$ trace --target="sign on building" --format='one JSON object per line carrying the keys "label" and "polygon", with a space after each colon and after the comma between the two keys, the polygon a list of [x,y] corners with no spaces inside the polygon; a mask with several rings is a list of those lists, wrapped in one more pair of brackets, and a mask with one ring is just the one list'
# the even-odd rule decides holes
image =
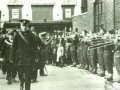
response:
{"label": "sign on building", "polygon": [[12,9],[12,19],[19,19],[19,9]]}
{"label": "sign on building", "polygon": [[65,18],[71,18],[71,9],[65,9]]}

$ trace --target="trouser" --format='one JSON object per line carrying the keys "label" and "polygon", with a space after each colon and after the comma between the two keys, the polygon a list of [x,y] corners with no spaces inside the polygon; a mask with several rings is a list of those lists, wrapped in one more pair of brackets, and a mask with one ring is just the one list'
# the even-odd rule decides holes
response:
{"label": "trouser", "polygon": [[71,59],[73,63],[73,64],[77,64],[77,55],[76,46],[70,46],[70,51]]}
{"label": "trouser", "polygon": [[90,52],[91,51],[87,50],[87,56],[88,64],[90,68],[91,69],[92,69],[92,65],[90,57]]}
{"label": "trouser", "polygon": [[91,50],[90,53],[90,58],[91,66],[93,70],[97,70],[97,54],[95,50]]}
{"label": "trouser", "polygon": [[111,55],[112,54],[111,51],[107,50],[104,50],[104,59],[105,69],[107,70],[109,74],[113,74],[113,63]]}
{"label": "trouser", "polygon": [[84,50],[80,49],[80,60],[82,65],[85,65],[85,61],[83,57],[83,51]]}
{"label": "trouser", "polygon": [[80,56],[80,50],[78,46],[77,51],[77,59],[79,63],[81,63]]}
{"label": "trouser", "polygon": [[13,65],[11,63],[7,63],[7,75],[6,79],[9,81],[13,80],[12,79],[12,73]]}
{"label": "trouser", "polygon": [[105,71],[105,67],[104,62],[103,58],[104,60],[103,55],[103,53],[97,53],[99,66],[101,71],[104,73]]}
{"label": "trouser", "polygon": [[87,50],[83,50],[83,57],[85,61],[85,65],[88,66],[89,66],[89,62],[87,56]]}
{"label": "trouser", "polygon": [[24,84],[25,81],[25,90],[30,90],[31,82],[31,67],[29,66],[19,66],[18,69],[18,73],[21,84],[21,85]]}
{"label": "trouser", "polygon": [[17,73],[18,69],[18,67],[17,66],[13,66],[12,71],[12,78],[16,78]]}
{"label": "trouser", "polygon": [[42,75],[44,74],[44,67],[41,67],[40,70],[39,74]]}
{"label": "trouser", "polygon": [[34,70],[32,70],[31,74],[31,78],[32,80],[36,80],[37,78],[37,73],[38,69]]}
{"label": "trouser", "polygon": [[3,62],[2,67],[2,72],[5,73],[7,72],[7,66],[6,62]]}
{"label": "trouser", "polygon": [[117,50],[114,54],[114,61],[116,68],[117,72],[120,78],[120,52],[117,52]]}

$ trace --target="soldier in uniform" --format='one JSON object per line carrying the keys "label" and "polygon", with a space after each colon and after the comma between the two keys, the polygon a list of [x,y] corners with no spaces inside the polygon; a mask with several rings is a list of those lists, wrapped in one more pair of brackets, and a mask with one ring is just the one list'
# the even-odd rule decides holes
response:
{"label": "soldier in uniform", "polygon": [[[37,72],[38,72],[38,67],[37,66],[38,65],[38,60],[36,60],[33,63],[32,71],[31,71],[31,81],[32,83],[39,82],[37,81]],[[37,43],[38,34],[37,31],[35,27],[30,27],[31,33],[32,32],[36,39],[35,39]],[[36,51],[37,53],[38,51]],[[37,50],[38,50],[38,49]],[[36,54],[37,55],[37,54]],[[37,56],[36,57],[37,57]]]}
{"label": "soldier in uniform", "polygon": [[87,55],[88,48],[87,41],[88,37],[87,39],[87,33],[89,33],[85,30],[82,32],[84,37],[83,48],[83,58],[85,62],[85,68],[83,69],[88,70],[89,70],[89,63]]}
{"label": "soldier in uniform", "polygon": [[45,66],[46,54],[46,45],[50,44],[52,40],[52,37],[48,38],[47,39],[47,35],[46,32],[41,32],[43,33],[39,33],[38,44],[39,48],[38,57],[38,67],[40,70],[39,74],[41,75],[39,76],[47,76],[44,71]]}
{"label": "soldier in uniform", "polygon": [[[107,81],[109,81],[113,80],[113,63],[112,50],[114,49],[114,45],[108,45],[108,47],[106,43],[104,46],[104,55],[103,53],[104,58],[104,62],[105,68],[107,71],[109,75],[106,77]],[[109,41],[111,38],[111,31],[108,31],[107,34],[106,33],[104,37],[106,41],[104,42],[109,42],[113,43],[113,41]],[[108,39],[108,40],[107,41],[107,39]]]}
{"label": "soldier in uniform", "polygon": [[[97,75],[103,77],[105,76],[105,69],[104,62],[103,58],[104,60],[103,56],[104,48],[102,47],[98,47],[97,49],[97,53],[98,61],[100,69],[100,73]],[[101,36],[105,35],[104,34],[104,30],[102,28],[99,33],[101,39]]]}
{"label": "soldier in uniform", "polygon": [[[2,33],[0,37],[0,55],[1,53],[2,47],[4,42],[6,38],[6,32],[8,32],[4,29],[3,31],[2,29]],[[5,74],[7,70],[6,65],[4,61],[3,60],[0,64],[1,65],[3,66],[1,66],[3,74]]]}
{"label": "soldier in uniform", "polygon": [[7,37],[3,44],[3,45],[1,53],[1,57],[3,58],[6,65],[7,71],[7,77],[5,78],[9,81],[6,83],[11,84],[12,84],[12,78],[13,72],[12,74],[13,64],[11,60],[9,60],[9,58],[10,50],[12,45],[14,34],[12,30],[11,30],[7,33]]}
{"label": "soldier in uniform", "polygon": [[78,42],[76,34],[73,32],[72,33],[71,38],[70,51],[71,59],[73,64],[72,67],[76,67],[77,63],[77,44]]}
{"label": "soldier in uniform", "polygon": [[[90,58],[89,56],[90,60],[89,58],[90,61],[89,61],[91,68],[90,72],[94,74],[97,74],[97,54],[95,53],[97,53],[96,49],[89,50],[90,52]],[[90,39],[91,39],[89,42],[88,40],[88,45],[91,46],[92,44],[92,42],[91,41],[94,41],[96,39],[94,35],[94,32],[91,32],[90,36],[91,34]]]}
{"label": "soldier in uniform", "polygon": [[120,36],[118,36],[116,37],[115,46],[115,50],[114,57],[114,61],[116,68],[119,78],[117,81],[119,84],[120,82]]}
{"label": "soldier in uniform", "polygon": [[[15,36],[14,41],[13,39],[13,44],[11,50],[10,56],[10,60],[14,60],[13,61],[17,60],[18,63],[18,73],[20,81],[20,90],[23,90],[24,86],[24,81],[25,83],[25,90],[30,90],[31,82],[31,71],[34,61],[38,59],[34,59],[36,58],[36,52],[37,46],[36,41],[34,36],[29,29],[29,22],[31,21],[23,19],[21,21],[20,19],[21,25],[21,32],[18,32]],[[17,59],[16,58],[17,56]]]}

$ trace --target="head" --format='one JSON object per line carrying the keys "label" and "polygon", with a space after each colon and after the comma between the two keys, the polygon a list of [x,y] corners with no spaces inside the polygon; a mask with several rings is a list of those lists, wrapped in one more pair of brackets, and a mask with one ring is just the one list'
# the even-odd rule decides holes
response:
{"label": "head", "polygon": [[82,34],[83,37],[87,35],[87,31],[85,29],[84,31],[83,29]]}
{"label": "head", "polygon": [[29,22],[31,21],[23,19],[19,21],[22,23],[20,24],[21,28],[21,29],[23,32],[29,30]]}

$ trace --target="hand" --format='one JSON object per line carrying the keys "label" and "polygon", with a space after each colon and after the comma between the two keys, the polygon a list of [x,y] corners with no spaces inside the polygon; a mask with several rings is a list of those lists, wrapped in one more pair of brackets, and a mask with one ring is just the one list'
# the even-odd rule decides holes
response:
{"label": "hand", "polygon": [[13,60],[10,60],[10,63],[13,63]]}
{"label": "hand", "polygon": [[36,64],[38,61],[38,59],[35,59]]}
{"label": "hand", "polygon": [[1,58],[0,57],[0,61],[3,61],[5,59]]}

